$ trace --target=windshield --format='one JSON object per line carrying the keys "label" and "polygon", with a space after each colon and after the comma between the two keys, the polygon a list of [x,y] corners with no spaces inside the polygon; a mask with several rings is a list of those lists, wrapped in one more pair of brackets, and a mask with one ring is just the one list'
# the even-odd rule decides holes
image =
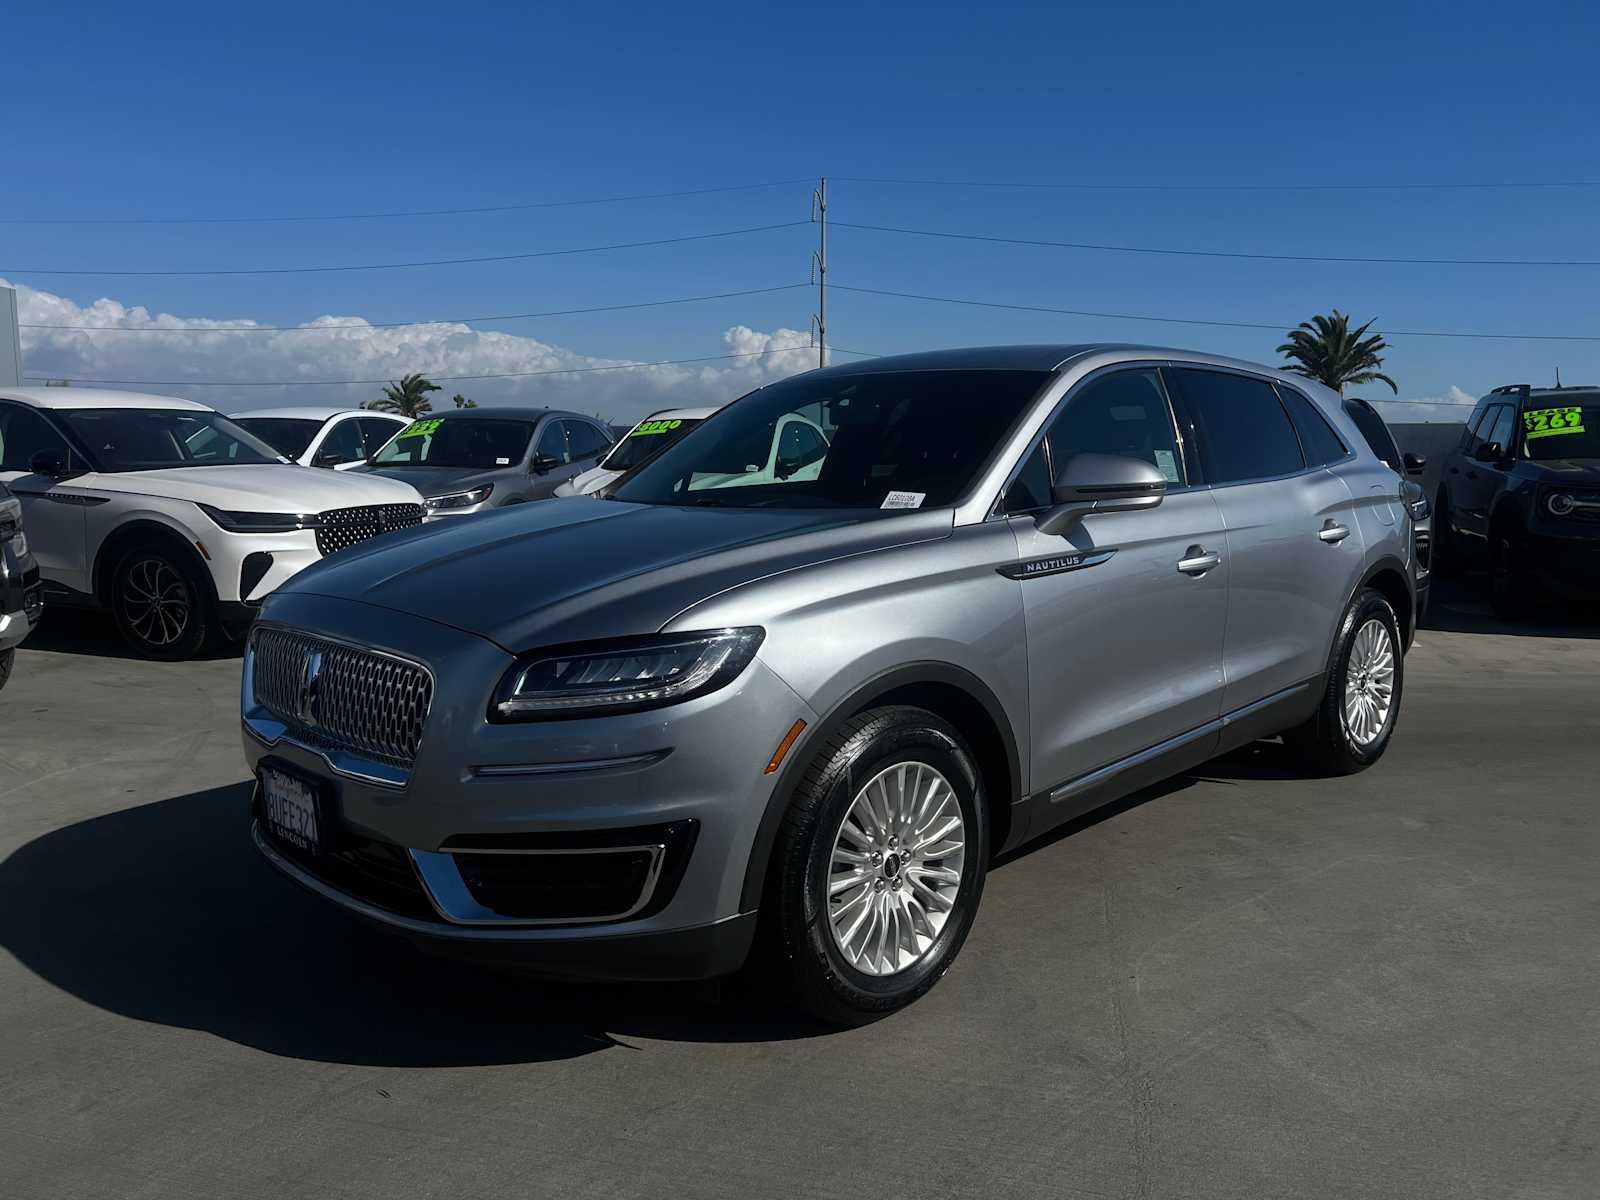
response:
{"label": "windshield", "polygon": [[1600,459],[1600,398],[1590,397],[1587,402],[1567,405],[1547,405],[1534,401],[1522,414],[1524,430],[1524,456],[1530,460],[1541,461],[1564,459]]}
{"label": "windshield", "polygon": [[237,418],[234,423],[288,458],[296,459],[303,455],[324,422],[315,419],[297,418]]}
{"label": "windshield", "polygon": [[63,409],[60,415],[106,472],[121,472],[197,466],[275,464],[283,461],[278,452],[217,412],[164,409]]}
{"label": "windshield", "polygon": [[624,471],[632,468],[679,439],[690,430],[701,423],[701,419],[685,418],[647,419],[634,428],[612,451],[600,465],[607,470]]}
{"label": "windshield", "polygon": [[653,504],[891,509],[910,509],[950,505],[966,492],[1002,437],[1013,427],[1050,376],[1045,372],[981,370],[893,372],[850,376],[803,375],[766,387],[726,407],[622,482],[612,494],[619,501]]}
{"label": "windshield", "polygon": [[421,418],[404,429],[375,456],[374,466],[410,465],[491,470],[516,464],[522,461],[534,428],[532,421],[475,418],[455,419],[442,418]]}

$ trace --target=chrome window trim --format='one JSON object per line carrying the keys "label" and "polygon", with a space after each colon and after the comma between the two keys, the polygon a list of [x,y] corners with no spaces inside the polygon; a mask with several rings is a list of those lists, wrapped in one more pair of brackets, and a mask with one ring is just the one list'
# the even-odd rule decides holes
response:
{"label": "chrome window trim", "polygon": [[[441,918],[454,925],[469,926],[564,926],[589,925],[626,920],[646,907],[653,896],[662,873],[667,848],[664,842],[646,844],[555,849],[477,849],[437,852],[409,849],[408,853],[430,903]],[[589,917],[525,918],[504,916],[478,903],[471,895],[455,861],[455,856],[461,853],[533,856],[641,852],[650,852],[651,860],[645,882],[633,904],[624,911]]]}

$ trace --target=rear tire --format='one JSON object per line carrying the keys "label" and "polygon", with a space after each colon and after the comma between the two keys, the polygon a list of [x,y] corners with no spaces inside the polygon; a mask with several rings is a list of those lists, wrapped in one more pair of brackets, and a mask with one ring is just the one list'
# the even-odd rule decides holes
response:
{"label": "rear tire", "polygon": [[122,557],[112,575],[110,599],[113,616],[125,644],[139,657],[157,661],[181,661],[194,658],[209,646],[219,629],[208,584],[176,551],[154,541],[133,548]]}
{"label": "rear tire", "polygon": [[982,779],[969,748],[954,727],[931,712],[906,705],[871,710],[850,720],[819,747],[798,786],[779,833],[769,884],[771,950],[793,996],[821,1019],[844,1026],[866,1024],[910,1004],[930,990],[955,959],[970,928],[982,893],[988,858],[988,821]]}
{"label": "rear tire", "polygon": [[1403,688],[1404,658],[1397,618],[1385,597],[1374,589],[1363,589],[1351,603],[1341,623],[1328,680],[1317,712],[1304,724],[1285,733],[1284,742],[1320,774],[1347,775],[1367,769],[1383,755],[1397,723]]}

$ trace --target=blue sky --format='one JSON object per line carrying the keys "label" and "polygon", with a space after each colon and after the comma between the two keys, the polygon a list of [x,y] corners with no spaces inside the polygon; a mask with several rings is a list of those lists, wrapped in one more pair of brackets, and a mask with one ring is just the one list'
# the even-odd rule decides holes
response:
{"label": "blue sky", "polygon": [[[919,238],[842,227],[848,222],[1036,239],[1291,254],[1426,258],[1600,259],[1600,187],[1454,190],[1261,190],[1262,185],[1600,181],[1593,59],[1600,23],[1592,4],[1349,5],[884,6],[590,5],[281,5],[208,8],[40,5],[9,11],[5,218],[276,216],[508,205],[830,176],[830,280],[841,285],[1088,310],[1289,324],[1336,306],[1390,329],[1599,334],[1600,267],[1483,267],[1269,262],[1109,253]],[[442,217],[220,224],[0,224],[0,277],[23,287],[24,322],[137,325],[162,312],[182,319],[293,325],[332,315],[384,322],[566,309],[805,283],[815,231],[810,226],[624,251],[400,271],[201,277],[44,274],[39,268],[103,271],[335,265],[481,256],[681,236],[807,219],[811,183],[694,196]],[[304,336],[23,333],[28,373],[161,380],[379,378],[410,369],[489,373],[721,355],[803,342],[815,294],[801,289],[677,306],[472,325],[510,338],[442,328]],[[1272,362],[1277,332],[1009,312],[830,292],[830,342],[875,353],[998,341],[1115,339],[1180,344]],[[1388,365],[1405,398],[1442,397],[1522,380],[1600,381],[1600,343],[1395,338]],[[801,353],[689,367],[446,385],[481,398],[573,404],[623,417],[668,399],[720,400],[809,358]],[[364,399],[376,389],[166,389],[223,405]],[[852,176],[1068,184],[1208,184],[1195,191],[903,186],[850,181]]]}

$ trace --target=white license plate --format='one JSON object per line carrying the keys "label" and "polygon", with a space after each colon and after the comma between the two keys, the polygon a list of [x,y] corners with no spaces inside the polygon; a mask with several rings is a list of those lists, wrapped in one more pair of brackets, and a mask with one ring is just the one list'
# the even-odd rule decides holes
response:
{"label": "white license plate", "polygon": [[271,831],[278,837],[311,853],[320,853],[321,843],[315,794],[310,786],[298,779],[270,768],[262,768],[261,775],[263,814]]}

